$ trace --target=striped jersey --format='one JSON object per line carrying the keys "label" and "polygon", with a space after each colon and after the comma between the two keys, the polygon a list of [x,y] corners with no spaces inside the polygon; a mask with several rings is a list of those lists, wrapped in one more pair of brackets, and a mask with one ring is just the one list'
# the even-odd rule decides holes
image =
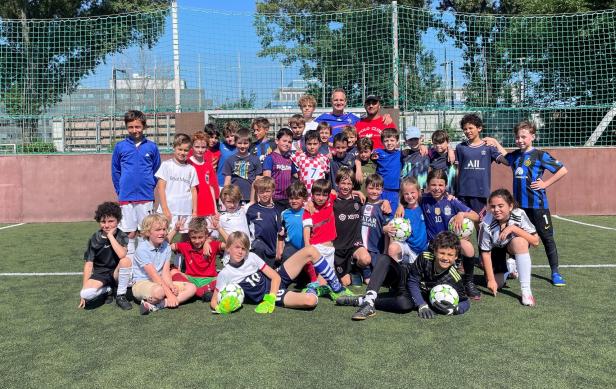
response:
{"label": "striped jersey", "polygon": [[[515,236],[514,234],[510,234],[503,239],[500,239],[501,230],[500,223],[494,218],[493,214],[488,213],[483,219],[480,225],[480,229],[478,241],[478,246],[481,251],[490,251],[496,247],[501,248],[506,246]],[[507,226],[514,225],[519,227],[531,234],[535,234],[536,230],[526,214],[522,209],[514,208],[511,213],[509,220],[507,222]]]}

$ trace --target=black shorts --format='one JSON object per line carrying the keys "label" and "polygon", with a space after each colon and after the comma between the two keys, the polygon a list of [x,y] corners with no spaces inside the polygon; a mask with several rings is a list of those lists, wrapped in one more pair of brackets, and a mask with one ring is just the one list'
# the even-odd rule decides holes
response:
{"label": "black shorts", "polygon": [[551,219],[551,215],[549,209],[545,209],[523,208],[524,211],[533,225],[535,226],[537,233],[541,238],[553,236],[553,227]]}
{"label": "black shorts", "polygon": [[287,260],[293,255],[300,250],[296,248],[291,244],[287,243],[285,243],[281,258],[282,263],[283,263]]}
{"label": "black shorts", "polygon": [[364,245],[360,242],[355,242],[354,246],[339,249],[335,249],[334,258],[334,263],[336,274],[340,278],[350,273],[352,268],[352,257],[355,252]]}
{"label": "black shorts", "polygon": [[487,198],[469,196],[460,196],[459,199],[461,201],[470,208],[482,217],[486,211]]}
{"label": "black shorts", "polygon": [[96,280],[99,281],[105,286],[115,287],[116,285],[116,281],[113,275],[113,272],[109,272],[105,273],[92,273],[90,277],[90,279]]}
{"label": "black shorts", "polygon": [[491,259],[493,271],[494,274],[505,273],[508,271],[507,265],[506,261],[509,256],[506,247],[496,247],[491,250]]}

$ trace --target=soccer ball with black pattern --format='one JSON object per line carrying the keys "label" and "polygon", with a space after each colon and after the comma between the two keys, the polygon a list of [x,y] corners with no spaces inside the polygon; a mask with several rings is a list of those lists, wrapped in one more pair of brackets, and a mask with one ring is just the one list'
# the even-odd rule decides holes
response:
{"label": "soccer ball with black pattern", "polygon": [[393,234],[392,238],[398,241],[404,241],[409,238],[412,232],[411,226],[409,220],[401,217],[397,217],[391,220],[391,224],[395,229],[394,236]]}
{"label": "soccer ball with black pattern", "polygon": [[456,290],[451,286],[447,284],[439,284],[434,287],[430,290],[429,297],[430,304],[432,305],[436,302],[448,302],[456,306],[458,305],[459,301],[459,296]]}
{"label": "soccer ball with black pattern", "polygon": [[469,219],[464,217],[461,227],[460,231],[456,231],[454,227],[454,218],[451,218],[448,225],[448,229],[451,233],[452,232],[458,236],[460,238],[467,238],[473,233],[474,229],[474,223]]}

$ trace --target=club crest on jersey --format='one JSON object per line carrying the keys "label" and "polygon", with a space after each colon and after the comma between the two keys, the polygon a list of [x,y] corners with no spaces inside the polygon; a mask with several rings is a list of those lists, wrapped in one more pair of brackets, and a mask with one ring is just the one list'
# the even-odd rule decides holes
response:
{"label": "club crest on jersey", "polygon": [[450,205],[449,207],[448,205],[444,207],[444,215],[449,216],[451,215],[451,210]]}
{"label": "club crest on jersey", "polygon": [[435,208],[434,211],[435,215],[437,215],[437,216],[441,214],[441,209],[439,208]]}
{"label": "club crest on jersey", "polygon": [[530,159],[525,159],[524,164],[524,165],[528,167],[531,166],[532,162]]}
{"label": "club crest on jersey", "polygon": [[481,155],[486,155],[486,151],[484,150],[482,150],[481,153]]}
{"label": "club crest on jersey", "polygon": [[354,203],[354,208],[356,211],[359,210],[359,204],[358,203]]}

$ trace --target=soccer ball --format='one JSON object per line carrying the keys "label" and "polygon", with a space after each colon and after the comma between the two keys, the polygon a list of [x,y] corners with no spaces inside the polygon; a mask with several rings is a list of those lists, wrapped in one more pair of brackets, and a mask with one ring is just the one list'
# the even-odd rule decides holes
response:
{"label": "soccer ball", "polygon": [[454,218],[453,218],[449,220],[448,229],[455,234],[460,238],[464,238],[468,237],[473,233],[474,229],[474,224],[470,219],[466,218],[464,218],[461,226],[461,230],[459,232],[455,230],[453,220],[454,222]]}
{"label": "soccer ball", "polygon": [[[225,304],[225,301],[229,301],[228,299],[226,300],[225,299],[232,296],[237,298],[240,304],[239,305],[243,304],[244,298],[244,292],[242,288],[238,284],[234,283],[230,283],[220,290],[219,289],[219,294],[218,298],[219,304]],[[228,311],[232,311],[229,308]]]}
{"label": "soccer ball", "polygon": [[410,236],[412,231],[410,221],[407,219],[400,217],[396,217],[390,222],[396,230],[392,238],[398,241],[404,241]]}
{"label": "soccer ball", "polygon": [[456,306],[458,305],[459,301],[459,296],[456,290],[451,286],[447,284],[440,284],[432,288],[429,294],[429,300],[432,305],[436,302],[448,302]]}

